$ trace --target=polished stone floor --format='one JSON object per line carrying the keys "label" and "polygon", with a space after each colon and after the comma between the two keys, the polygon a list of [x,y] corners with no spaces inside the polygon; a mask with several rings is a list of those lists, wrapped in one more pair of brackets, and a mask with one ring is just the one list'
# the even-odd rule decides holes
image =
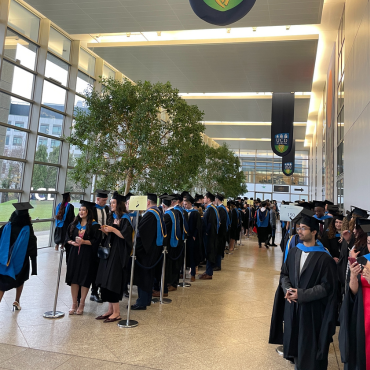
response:
{"label": "polished stone floor", "polygon": [[[133,312],[131,317],[139,322],[139,327],[128,329],[119,329],[115,323],[105,324],[94,319],[98,315],[105,313],[105,305],[88,301],[83,316],[67,316],[71,301],[69,289],[64,283],[65,273],[63,269],[58,309],[67,313],[66,317],[52,322],[42,317],[43,312],[52,309],[59,255],[52,248],[39,250],[39,275],[33,277],[26,283],[21,303],[22,311],[11,313],[11,306],[14,299],[14,292],[7,292],[0,304],[0,369],[56,369],[61,370],[74,369],[114,369],[129,370],[152,369],[192,369],[196,370],[223,369],[294,369],[291,365],[275,352],[275,345],[267,344],[273,299],[277,284],[282,257],[281,248],[259,249],[255,237],[243,240],[241,247],[230,255],[226,255],[220,272],[215,272],[213,280],[204,281],[196,280],[190,288],[181,288],[169,294],[173,302],[169,305],[152,305],[147,311]],[[342,369],[336,338],[330,349],[329,369]],[[127,299],[121,303],[121,315],[125,315]]]}

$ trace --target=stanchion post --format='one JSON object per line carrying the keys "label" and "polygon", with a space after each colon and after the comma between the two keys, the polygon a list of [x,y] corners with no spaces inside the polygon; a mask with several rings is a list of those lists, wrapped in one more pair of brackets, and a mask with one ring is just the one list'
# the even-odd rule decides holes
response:
{"label": "stanchion post", "polygon": [[185,238],[184,243],[184,255],[183,272],[183,282],[178,284],[179,287],[183,287],[183,288],[187,287],[191,287],[191,284],[186,282],[185,280],[186,278],[186,244],[187,240]]}
{"label": "stanchion post", "polygon": [[162,269],[161,282],[160,297],[159,299],[157,298],[152,299],[152,303],[157,303],[159,302],[161,304],[168,304],[172,303],[172,300],[167,298],[165,298],[163,297],[164,291],[165,277],[166,257],[167,253],[167,246],[164,246],[163,252],[163,262]]}
{"label": "stanchion post", "polygon": [[138,326],[138,321],[134,320],[130,320],[131,307],[132,293],[133,285],[134,271],[136,256],[136,248],[137,234],[139,215],[139,211],[136,211],[135,228],[135,238],[133,247],[132,260],[131,270],[130,283],[129,291],[128,306],[127,316],[126,320],[122,320],[118,322],[118,327],[123,328],[130,328]]}
{"label": "stanchion post", "polygon": [[58,311],[56,310],[58,298],[59,289],[61,272],[63,260],[64,251],[64,247],[62,244],[60,247],[60,258],[58,271],[57,278],[56,290],[55,294],[53,310],[45,312],[43,315],[44,318],[52,319],[61,318],[65,316],[65,312]]}

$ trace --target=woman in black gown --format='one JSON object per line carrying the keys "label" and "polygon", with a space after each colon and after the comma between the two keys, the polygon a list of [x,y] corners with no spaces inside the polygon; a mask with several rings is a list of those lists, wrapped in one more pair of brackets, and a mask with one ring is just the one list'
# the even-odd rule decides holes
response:
{"label": "woman in black gown", "polygon": [[99,320],[103,320],[104,323],[114,322],[120,320],[120,316],[119,301],[121,301],[126,290],[130,274],[130,257],[133,245],[132,241],[133,229],[130,218],[126,210],[125,203],[125,197],[115,192],[111,200],[111,211],[108,217],[107,225],[102,225],[101,229],[107,236],[105,243],[105,247],[110,246],[110,252],[108,258],[100,260],[96,283],[101,288],[101,297],[104,302],[109,302],[109,307],[107,312],[95,319]]}
{"label": "woman in black gown", "polygon": [[[30,268],[30,259],[32,264],[32,275],[37,275],[37,239],[34,233],[28,209],[34,208],[27,202],[23,203],[16,203],[12,205],[17,209],[12,214],[8,223],[0,228],[0,303],[5,292],[15,288],[16,290],[16,298],[13,304],[13,312],[22,309],[19,303],[25,280],[26,282],[29,278]],[[9,248],[13,248],[13,252],[9,261]],[[10,240],[6,241],[6,234],[10,232]],[[10,269],[14,270],[15,276],[11,277]],[[5,264],[1,263],[3,262],[3,257],[5,257]]]}
{"label": "woman in black gown", "polygon": [[[81,206],[78,215],[68,228],[66,238],[66,244],[70,245],[70,252],[67,266],[66,281],[67,285],[71,286],[71,291],[73,302],[72,307],[69,311],[69,315],[82,315],[84,309],[86,297],[95,275],[94,266],[94,261],[101,238],[100,226],[93,218],[93,208],[95,203],[85,201],[81,201]],[[81,287],[81,297],[79,306],[77,309],[77,300],[80,287]]]}
{"label": "woman in black gown", "polygon": [[[71,200],[69,191],[66,193],[62,194],[63,198],[61,203],[59,203],[56,209],[56,213],[55,218],[56,219],[54,236],[55,250],[58,251],[60,244],[64,244],[66,236],[67,228],[73,221],[75,217],[74,212],[74,206],[68,202]],[[69,250],[67,246],[67,258],[68,260]]]}

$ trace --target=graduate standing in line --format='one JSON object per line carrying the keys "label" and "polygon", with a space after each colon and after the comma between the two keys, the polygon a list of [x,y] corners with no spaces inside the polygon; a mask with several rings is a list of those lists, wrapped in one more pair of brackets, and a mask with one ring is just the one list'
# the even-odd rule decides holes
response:
{"label": "graduate standing in line", "polygon": [[206,266],[206,272],[198,276],[201,280],[205,280],[212,279],[213,275],[213,268],[215,264],[217,256],[218,246],[218,234],[219,230],[220,220],[219,214],[217,209],[214,205],[215,197],[211,192],[207,192],[204,198],[204,202],[206,209],[203,218],[203,236],[206,258],[207,259]]}
{"label": "graduate standing in line", "polygon": [[[54,236],[55,250],[58,251],[60,243],[64,245],[66,234],[67,229],[70,223],[72,223],[75,217],[74,210],[74,206],[70,203],[71,199],[70,196],[70,192],[62,194],[62,202],[57,205],[56,209],[55,220],[56,218]],[[68,254],[65,259],[68,260]]]}
{"label": "graduate standing in line", "polygon": [[29,209],[33,208],[29,202],[13,203],[15,210],[10,217],[9,222],[0,228],[0,303],[5,292],[16,288],[16,296],[13,305],[13,311],[21,311],[20,300],[24,284],[29,278],[30,268],[30,259],[32,268],[32,275],[37,275],[37,239],[34,233],[29,213]]}
{"label": "graduate standing in line", "polygon": [[270,221],[269,210],[265,207],[267,207],[267,203],[266,202],[262,202],[261,204],[261,208],[258,208],[256,212],[256,220],[257,232],[259,248],[262,248],[262,243],[265,243],[265,248],[269,249],[267,238],[268,240],[268,238],[270,226]]}
{"label": "graduate standing in line", "polygon": [[218,248],[216,262],[215,266],[212,271],[221,271],[221,264],[226,244],[227,232],[230,225],[230,222],[227,210],[223,204],[224,198],[222,194],[217,193],[215,197],[215,204],[218,210],[220,218],[220,225],[218,235]]}
{"label": "graduate standing in line", "polygon": [[290,250],[281,273],[281,285],[285,295],[284,320],[284,334],[283,338],[284,358],[294,357],[295,366],[297,370],[326,370],[328,365],[328,356],[329,346],[336,329],[337,279],[336,264],[330,254],[317,239],[319,231],[319,221],[312,217],[303,216],[300,222],[299,237],[302,242]]}

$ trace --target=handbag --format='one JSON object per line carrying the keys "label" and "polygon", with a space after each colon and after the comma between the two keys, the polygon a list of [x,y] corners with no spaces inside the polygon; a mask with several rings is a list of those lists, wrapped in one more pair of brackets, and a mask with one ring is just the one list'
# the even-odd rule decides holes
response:
{"label": "handbag", "polygon": [[[97,254],[99,258],[104,260],[108,259],[108,258],[110,254],[111,247],[110,240],[110,236],[109,234],[109,239],[104,245],[100,244],[98,247],[98,249]],[[109,246],[104,246],[107,245]]]}

